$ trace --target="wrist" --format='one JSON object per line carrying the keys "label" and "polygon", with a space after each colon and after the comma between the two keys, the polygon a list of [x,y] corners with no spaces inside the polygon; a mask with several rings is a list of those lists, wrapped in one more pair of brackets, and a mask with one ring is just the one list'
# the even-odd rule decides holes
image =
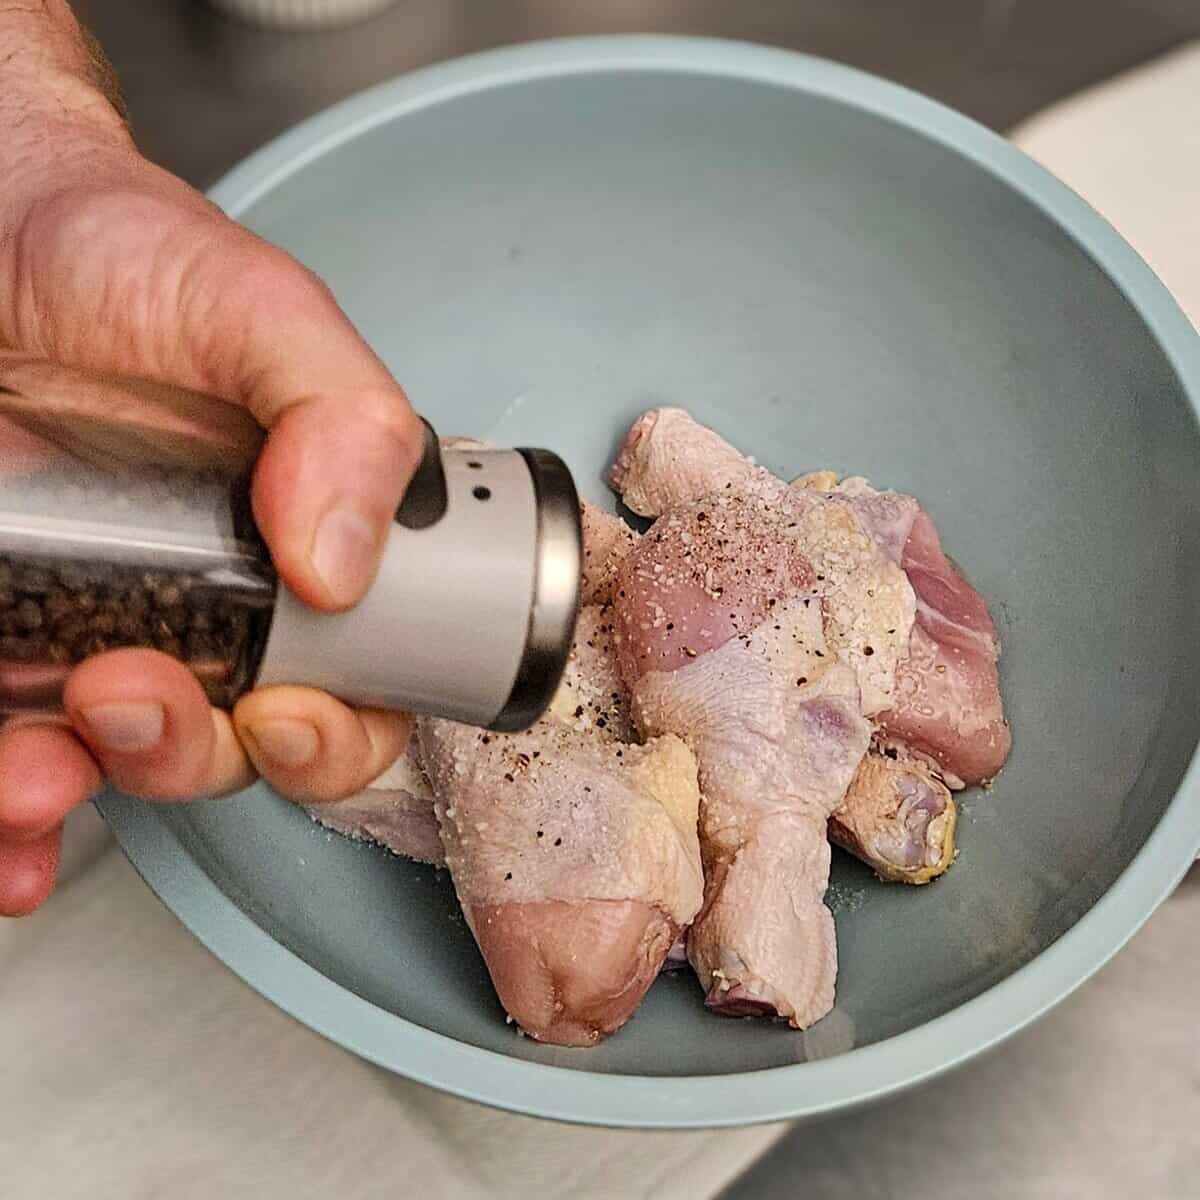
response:
{"label": "wrist", "polygon": [[0,164],[29,137],[42,136],[47,126],[88,130],[107,140],[128,143],[127,112],[115,73],[93,36],[80,25],[65,0],[42,0],[31,7],[12,9],[0,5]]}

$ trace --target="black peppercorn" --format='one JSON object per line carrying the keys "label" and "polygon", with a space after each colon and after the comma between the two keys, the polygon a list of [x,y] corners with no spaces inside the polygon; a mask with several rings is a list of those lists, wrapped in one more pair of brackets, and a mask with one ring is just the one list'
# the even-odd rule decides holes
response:
{"label": "black peppercorn", "polygon": [[150,601],[145,591],[136,587],[122,593],[120,603],[123,612],[136,620],[143,620],[150,609]]}
{"label": "black peppercorn", "polygon": [[135,645],[142,634],[144,627],[143,619],[130,612],[123,612],[118,618],[116,626],[116,635],[124,644]]}
{"label": "black peppercorn", "polygon": [[49,571],[43,568],[30,566],[23,569],[17,574],[16,585],[19,590],[30,596],[42,596],[51,591],[54,585],[53,577]]}
{"label": "black peppercorn", "polygon": [[183,589],[176,580],[165,581],[157,590],[155,599],[161,608],[172,609],[181,604],[183,597]]}
{"label": "black peppercorn", "polygon": [[183,658],[183,648],[179,640],[169,631],[165,631],[154,634],[152,646],[162,652],[177,658]]}
{"label": "black peppercorn", "polygon": [[0,660],[7,660],[17,662],[24,662],[29,660],[32,655],[32,647],[29,639],[13,636],[0,636]]}
{"label": "black peppercorn", "polygon": [[232,635],[239,638],[245,635],[249,627],[249,613],[243,609],[234,609],[229,615],[226,621],[227,628]]}
{"label": "black peppercorn", "polygon": [[41,606],[32,599],[25,599],[19,603],[16,609],[16,617],[20,628],[28,632],[38,631],[43,625],[43,615]]}
{"label": "black peppercorn", "polygon": [[[61,588],[56,588],[46,596],[42,606],[45,617],[52,625],[57,625],[69,616],[74,611],[69,594]],[[0,605],[4,598],[0,597]]]}
{"label": "black peppercorn", "polygon": [[58,574],[59,580],[63,587],[73,592],[77,592],[86,587],[89,581],[86,571],[79,564],[67,563],[58,567]]}
{"label": "black peppercorn", "polygon": [[93,614],[88,623],[90,632],[94,635],[105,637],[111,637],[118,629],[118,615],[107,607]]}
{"label": "black peppercorn", "polygon": [[192,661],[216,659],[220,656],[219,648],[215,640],[206,634],[192,631],[188,636],[185,642],[188,660]]}
{"label": "black peppercorn", "polygon": [[187,609],[180,604],[163,609],[162,619],[169,629],[176,635],[181,634],[189,625],[189,615]]}

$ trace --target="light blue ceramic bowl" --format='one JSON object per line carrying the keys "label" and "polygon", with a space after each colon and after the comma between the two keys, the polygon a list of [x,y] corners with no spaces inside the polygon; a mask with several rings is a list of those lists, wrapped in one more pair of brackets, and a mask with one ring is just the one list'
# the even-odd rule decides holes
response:
{"label": "light blue ceramic bowl", "polygon": [[234,171],[213,193],[226,209],[324,274],[361,329],[440,428],[563,451],[586,494],[605,499],[600,472],[625,424],[647,405],[679,403],[784,474],[827,465],[917,494],[933,512],[948,546],[993,603],[1005,644],[1004,684],[1015,736],[1014,756],[993,792],[965,798],[959,862],[943,881],[924,889],[878,885],[858,863],[837,861],[832,891],[842,955],[837,1011],[807,1034],[708,1016],[689,977],[662,979],[627,1030],[590,1052],[540,1047],[507,1027],[445,877],[333,837],[262,788],[233,800],[166,809],[110,797],[102,806],[128,853],[156,892],[229,967],[299,1019],[377,1064],[493,1105],[569,1120],[648,1127],[728,1124],[839,1111],[929,1078],[1007,1037],[1065,996],[1124,943],[1177,882],[1200,846],[1200,780],[1194,758],[1200,726],[1200,340],[1152,273],[1094,212],[1015,149],[970,121],[897,87],[833,64],[766,49],[705,41],[620,38],[521,47],[424,70],[350,100],[279,139]]}

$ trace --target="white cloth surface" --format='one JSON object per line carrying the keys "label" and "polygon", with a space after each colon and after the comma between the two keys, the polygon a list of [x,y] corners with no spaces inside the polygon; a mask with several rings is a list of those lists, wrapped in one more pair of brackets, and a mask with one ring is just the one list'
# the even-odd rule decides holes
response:
{"label": "white cloth surface", "polygon": [[[254,994],[205,952],[150,895],[88,808],[72,817],[64,883],[42,912],[21,922],[0,921],[0,1199],[7,1200],[168,1200],[420,1197],[659,1198],[710,1197],[784,1132],[780,1126],[709,1134],[645,1134],[571,1128],[485,1110],[390,1076],[313,1035]],[[1021,130],[1020,140],[1120,228],[1194,314],[1200,311],[1200,46],[1054,109]],[[1124,1132],[1165,1131],[1199,1171],[1200,1075],[1195,1036],[1179,1045],[1179,1031],[1200,1008],[1200,971],[1178,964],[1187,922],[1194,931],[1195,907],[1182,890],[1118,960],[1088,987],[1090,1006],[1116,1005],[1112,1034],[1128,1046],[1145,1030],[1146,1049],[1159,1055],[1167,1075],[1153,1104],[1132,1094],[1124,1130],[1112,1102],[1090,1092],[1090,1076],[1066,1061],[1029,1074],[1030,1108],[1077,1131],[1094,1119],[1112,1125],[1115,1156],[1136,1153],[1115,1143]],[[886,1196],[955,1176],[938,1165],[941,1154],[991,1157],[1023,1148],[993,1143],[995,1107],[965,1105],[938,1118],[951,1122],[958,1152],[942,1148],[940,1126],[913,1125],[901,1146],[854,1138],[851,1124],[812,1128],[813,1140],[831,1139],[827,1174],[808,1176],[812,1196]],[[1055,1146],[1053,1128],[1031,1131],[1017,1122],[1008,1133],[1032,1139],[1031,1154]],[[1110,1055],[1103,1022],[1095,1022],[1078,1054]],[[1064,1195],[1051,1174],[1042,1189],[988,1190],[985,1195]],[[1014,1120],[1024,1111],[1022,1078],[1008,1079]],[[832,1189],[834,1174],[852,1190]],[[979,1175],[958,1178],[964,1189]]]}
{"label": "white cloth surface", "polygon": [[723,1200],[1139,1200],[1195,1200],[1200,1194],[1200,968],[1196,931],[1200,924],[1200,866],[1122,952],[1063,1005],[1005,1046],[931,1085],[850,1117],[796,1130],[730,1188]]}
{"label": "white cloth surface", "polygon": [[0,1193],[3,1200],[352,1200],[420,1196],[421,1200],[646,1198],[710,1197],[779,1135],[781,1126],[718,1133],[644,1133],[575,1128],[502,1113],[451,1098],[373,1067],[317,1036],[253,993],[209,955],[155,899],[115,848],[93,809],[73,818],[66,876],[49,905],[30,919],[0,922]]}

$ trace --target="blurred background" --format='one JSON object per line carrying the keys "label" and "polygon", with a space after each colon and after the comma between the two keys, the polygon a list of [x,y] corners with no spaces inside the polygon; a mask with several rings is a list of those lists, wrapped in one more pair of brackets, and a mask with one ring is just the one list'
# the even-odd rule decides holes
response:
{"label": "blurred background", "polygon": [[[532,40],[593,33],[650,32],[719,36],[788,47],[843,62],[913,87],[1004,133],[1044,107],[1200,37],[1200,0],[400,0],[369,21],[320,33],[266,30],[223,15],[203,0],[74,0],[75,10],[101,41],[121,78],[143,152],[199,187],[207,187],[244,156],[296,122],[361,89],[415,68],[483,49]],[[952,1195],[956,1179],[976,1195],[1054,1197],[1076,1193],[1079,1182],[1112,1172],[1112,1195],[1128,1195],[1133,1180],[1153,1178],[1168,1189],[1147,1194],[1192,1197],[1200,1183],[1200,1144],[1179,1130],[1197,1126],[1171,1103],[1157,1111],[1149,1091],[1123,1097],[1104,1085],[1135,1067],[1146,1013],[1157,1013],[1160,1028],[1194,1028],[1196,969],[1186,967],[1200,878],[1197,871],[1119,961],[1015,1044],[946,1082],[857,1116],[790,1134],[726,1192],[727,1200],[794,1196],[799,1179],[810,1196],[890,1197],[939,1178]],[[1090,1096],[1111,1121],[1093,1128],[1067,1117],[1080,1098]],[[1200,1080],[1184,1062],[1173,1095],[1191,1095],[1193,1117],[1200,1113]],[[1163,1033],[1157,1062],[1172,1062],[1179,1043]],[[1106,1076],[1094,1052],[1103,1043],[1115,1057]],[[1166,278],[1178,239],[1158,267]],[[1128,1136],[1113,1144],[1110,1131],[1119,1126]],[[1081,146],[1079,159],[1095,158],[1093,147]],[[902,1176],[878,1175],[885,1162]],[[1065,1119],[1047,1126],[1048,1111]]]}
{"label": "blurred background", "polygon": [[302,117],[397,73],[474,51],[530,40],[596,33],[657,32],[727,37],[782,46],[831,58],[887,77],[937,98],[1001,132],[1058,99],[1200,36],[1200,0],[399,0],[382,14],[349,28],[296,33],[259,29],[220,14],[202,0],[74,0],[75,11],[99,38],[121,76],[143,152],[197,185],[207,186],[249,152]]}

